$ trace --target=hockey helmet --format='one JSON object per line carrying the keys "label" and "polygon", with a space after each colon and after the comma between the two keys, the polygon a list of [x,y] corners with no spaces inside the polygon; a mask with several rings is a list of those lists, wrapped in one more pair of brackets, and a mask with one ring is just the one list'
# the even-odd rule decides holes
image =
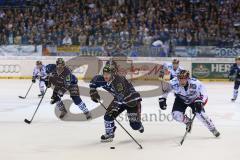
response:
{"label": "hockey helmet", "polygon": [[37,62],[36,60],[36,65],[42,65],[42,61],[38,60]]}
{"label": "hockey helmet", "polygon": [[63,58],[57,58],[56,63],[56,65],[63,64],[61,65],[65,65],[65,62]]}
{"label": "hockey helmet", "polygon": [[187,79],[191,76],[190,75],[189,71],[185,70],[181,70],[178,75],[178,77],[177,75],[178,79]]}
{"label": "hockey helmet", "polygon": [[175,58],[175,59],[172,60],[172,64],[179,64],[179,60]]}

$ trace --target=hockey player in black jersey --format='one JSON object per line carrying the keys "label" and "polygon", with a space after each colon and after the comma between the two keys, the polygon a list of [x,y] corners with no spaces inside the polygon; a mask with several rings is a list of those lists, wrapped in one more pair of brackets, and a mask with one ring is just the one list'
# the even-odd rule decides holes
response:
{"label": "hockey player in black jersey", "polygon": [[103,69],[103,75],[97,75],[91,80],[90,85],[90,95],[92,100],[97,103],[100,99],[100,97],[97,90],[98,87],[101,87],[113,95],[114,99],[113,100],[109,106],[104,116],[105,130],[105,134],[101,136],[101,141],[104,142],[110,142],[113,140],[116,127],[114,123],[114,119],[118,117],[122,112],[126,110],[130,124],[131,128],[135,130],[137,130],[141,133],[145,132],[142,124],[141,121],[141,100],[142,100],[139,93],[135,91],[135,90],[132,84],[123,76],[118,75],[116,71],[116,68],[109,64],[106,64],[104,68]]}
{"label": "hockey player in black jersey", "polygon": [[240,84],[240,56],[239,56],[235,58],[235,63],[231,66],[229,74],[229,79],[230,81],[234,81],[234,85],[233,96],[234,97],[230,100],[235,101],[237,99],[239,86]]}
{"label": "hockey player in black jersey", "polygon": [[79,89],[78,84],[77,86],[78,81],[75,75],[73,75],[70,69],[66,66],[64,61],[62,58],[58,58],[56,62],[56,66],[55,64],[50,64],[46,66],[46,71],[48,75],[48,77],[46,83],[47,87],[51,87],[52,84],[54,86],[53,93],[51,99],[51,104],[57,104],[57,106],[61,112],[60,117],[58,117],[62,119],[67,113],[67,111],[62,101],[61,102],[61,98],[68,90],[75,105],[77,105],[83,112],[86,116],[86,119],[90,119],[91,117],[90,113],[87,108],[85,104],[80,97]]}

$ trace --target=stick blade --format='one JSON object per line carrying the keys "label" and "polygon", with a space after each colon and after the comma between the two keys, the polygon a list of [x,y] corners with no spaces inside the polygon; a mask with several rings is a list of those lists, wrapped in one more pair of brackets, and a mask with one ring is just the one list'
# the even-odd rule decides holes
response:
{"label": "stick blade", "polygon": [[19,96],[19,98],[24,99],[27,97]]}
{"label": "stick blade", "polygon": [[24,121],[25,123],[30,124],[32,122],[26,119],[24,119]]}
{"label": "stick blade", "polygon": [[182,145],[184,141],[185,140],[181,140],[180,144],[182,147]]}

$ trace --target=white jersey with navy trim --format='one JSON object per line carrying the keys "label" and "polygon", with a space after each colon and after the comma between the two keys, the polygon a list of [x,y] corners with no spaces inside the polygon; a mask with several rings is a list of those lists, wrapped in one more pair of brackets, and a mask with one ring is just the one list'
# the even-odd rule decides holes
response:
{"label": "white jersey with navy trim", "polygon": [[189,104],[194,102],[195,100],[200,98],[201,100],[202,98],[203,102],[206,102],[208,98],[205,87],[203,85],[200,81],[194,78],[190,78],[188,81],[188,86],[186,87],[181,86],[178,79],[176,78],[172,78],[174,79],[170,80],[169,85],[166,91],[162,96],[163,97],[167,98],[169,92],[170,93],[172,90],[175,94],[175,96],[177,96],[183,100],[185,104]]}
{"label": "white jersey with navy trim", "polygon": [[45,79],[47,77],[46,68],[43,64],[41,69],[40,69],[36,66],[33,71],[33,77],[35,77],[37,79]]}
{"label": "white jersey with navy trim", "polygon": [[170,73],[170,79],[172,79],[176,77],[177,77],[177,76],[181,70],[182,70],[184,69],[180,66],[175,70],[172,63],[164,63],[163,66],[164,69],[169,71]]}

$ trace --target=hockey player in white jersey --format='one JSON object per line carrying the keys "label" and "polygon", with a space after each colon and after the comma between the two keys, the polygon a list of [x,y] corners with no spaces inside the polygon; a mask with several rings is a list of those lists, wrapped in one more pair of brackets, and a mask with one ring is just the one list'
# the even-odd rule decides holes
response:
{"label": "hockey player in white jersey", "polygon": [[196,118],[197,118],[212,132],[214,136],[218,137],[220,134],[217,130],[211,119],[209,118],[205,112],[204,107],[206,105],[208,98],[205,88],[202,83],[198,80],[194,78],[190,78],[189,76],[189,72],[185,70],[181,70],[177,77],[173,78],[170,82],[166,91],[160,98],[159,104],[161,109],[165,110],[167,105],[166,104],[166,99],[169,93],[172,91],[174,92],[176,97],[173,106],[172,113],[173,119],[179,122],[186,124],[186,129],[189,133],[191,130],[191,119],[185,115],[185,111],[188,106],[192,109],[193,114],[196,114]]}
{"label": "hockey player in white jersey", "polygon": [[180,65],[179,67],[179,60],[177,59],[173,59],[172,63],[165,63],[163,64],[163,68],[164,69],[160,70],[160,74],[159,77],[162,78],[163,78],[167,70],[168,71],[170,72],[170,80],[176,77],[177,77],[178,73],[183,69]]}
{"label": "hockey player in white jersey", "polygon": [[37,96],[41,97],[44,93],[45,88],[46,88],[45,84],[45,80],[47,76],[46,72],[46,68],[45,67],[42,63],[41,61],[36,61],[36,65],[33,71],[32,82],[35,83],[37,79],[38,81],[39,79],[39,84],[40,94]]}

